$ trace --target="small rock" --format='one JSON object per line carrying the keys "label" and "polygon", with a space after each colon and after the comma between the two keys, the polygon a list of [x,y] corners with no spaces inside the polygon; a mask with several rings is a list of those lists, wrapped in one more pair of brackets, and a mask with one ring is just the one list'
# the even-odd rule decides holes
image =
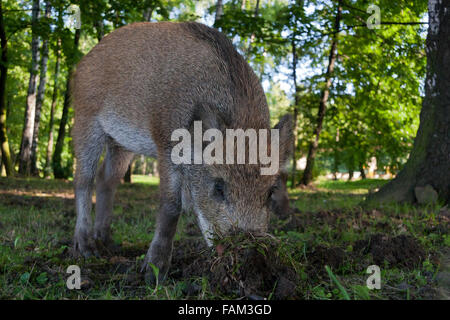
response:
{"label": "small rock", "polygon": [[419,204],[432,204],[437,202],[438,198],[438,194],[433,188],[431,185],[427,185],[423,187],[415,187],[414,191],[416,197]]}
{"label": "small rock", "polygon": [[283,276],[281,276],[278,281],[278,283],[275,292],[275,298],[278,299],[286,299],[295,295],[296,288],[296,284]]}

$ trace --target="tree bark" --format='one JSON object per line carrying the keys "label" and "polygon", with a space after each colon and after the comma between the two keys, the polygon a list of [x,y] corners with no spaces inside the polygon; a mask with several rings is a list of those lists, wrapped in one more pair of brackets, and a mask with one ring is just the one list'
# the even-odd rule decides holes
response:
{"label": "tree bark", "polygon": [[340,23],[342,12],[341,0],[339,0],[337,7],[337,12],[335,20],[335,32],[333,35],[326,76],[325,86],[322,92],[319,107],[316,126],[314,130],[314,138],[309,147],[306,166],[304,172],[301,182],[303,185],[307,185],[311,183],[313,178],[313,169],[321,132],[326,111],[327,104],[329,96],[329,91],[332,81],[332,76],[336,59],[337,53],[338,36],[340,29]]}
{"label": "tree bark", "polygon": [[291,42],[293,58],[293,74],[292,72],[293,77],[294,91],[295,89],[294,96],[293,118],[294,128],[293,151],[292,162],[291,188],[295,188],[297,184],[296,180],[297,164],[296,152],[297,148],[297,139],[298,141],[297,133],[298,129],[297,125],[298,117],[299,93],[299,89],[297,85],[297,76],[296,72],[298,60],[296,52],[295,34],[294,34]]}
{"label": "tree bark", "polygon": [[132,175],[133,166],[133,162],[132,160],[128,167],[127,171],[124,177],[124,182],[127,183],[131,183],[132,181],[131,177]]}
{"label": "tree bark", "polygon": [[39,38],[37,32],[39,21],[39,0],[33,0],[32,11],[32,33],[31,50],[32,56],[30,74],[28,89],[27,94],[23,128],[21,146],[19,156],[19,173],[23,175],[29,175],[30,173],[31,151],[34,127],[36,102],[36,81],[39,65],[38,63],[39,59]]}
{"label": "tree bark", "polygon": [[[255,39],[255,35],[253,32],[251,35],[249,44],[247,50],[246,54],[246,58],[248,59],[252,46],[253,43]],[[258,16],[259,12],[260,0],[257,0],[256,3],[254,13],[254,17],[256,18]]]}
{"label": "tree bark", "polygon": [[7,49],[7,40],[5,30],[3,17],[2,2],[0,2],[0,35],[1,45],[0,80],[0,143],[2,166],[5,170],[7,176],[13,176],[13,167],[6,128],[6,122],[7,117],[6,106],[6,85],[8,68]]}
{"label": "tree bark", "polygon": [[62,163],[62,154],[66,132],[66,126],[68,122],[68,117],[70,101],[70,87],[74,64],[77,53],[79,43],[80,33],[80,29],[77,29],[75,33],[74,40],[74,45],[71,60],[70,58],[68,69],[68,74],[66,82],[66,89],[64,97],[63,111],[58,132],[57,143],[56,141],[54,156],[53,154],[52,164],[54,175],[57,179],[67,178],[66,173],[67,170],[64,170]]}
{"label": "tree bark", "polygon": [[152,17],[153,11],[153,7],[151,6],[152,2],[150,1],[146,1],[146,3],[145,7],[143,11],[143,21],[148,22],[150,22]]}
{"label": "tree bark", "polygon": [[368,198],[368,202],[380,203],[391,202],[416,202],[414,188],[429,185],[436,191],[443,202],[449,203],[450,199],[450,137],[449,133],[450,123],[450,26],[450,1],[429,0],[428,4],[429,18],[428,36],[426,42],[427,64],[427,72],[425,84],[425,94],[420,115],[420,123],[414,145],[407,162],[395,179],[382,187],[379,191]]}
{"label": "tree bark", "polygon": [[360,163],[359,167],[360,175],[362,180],[366,179],[366,176],[364,168],[362,163],[361,165]]}
{"label": "tree bark", "polygon": [[94,26],[96,30],[97,35],[97,39],[100,43],[101,40],[104,36],[104,24],[101,16],[100,19],[94,23]]}
{"label": "tree bark", "polygon": [[[31,151],[31,174],[35,176],[39,175],[37,166],[38,152],[37,148],[38,146],[41,112],[44,98],[47,79],[47,69],[48,59],[49,45],[48,34],[46,38],[47,39],[43,40],[42,49],[42,54],[40,64],[40,75],[36,101],[35,115],[32,144]],[[51,4],[46,0],[45,17],[50,19],[51,9]]]}
{"label": "tree bark", "polygon": [[217,24],[218,22],[221,18],[223,14],[223,1],[221,0],[217,0],[216,7],[215,18],[214,25],[217,29]]}
{"label": "tree bark", "polygon": [[143,155],[141,155],[141,164],[142,162],[141,173],[142,175],[146,175],[147,167],[147,160],[145,156]]}
{"label": "tree bark", "polygon": [[58,78],[60,69],[61,51],[60,49],[61,45],[61,39],[57,39],[57,46],[55,51],[56,55],[56,60],[54,74],[54,78],[52,98],[49,123],[48,127],[48,141],[46,155],[46,163],[44,171],[44,177],[49,179],[51,172],[51,159],[53,151],[54,136],[53,131],[54,121],[54,117],[56,106],[58,91]]}

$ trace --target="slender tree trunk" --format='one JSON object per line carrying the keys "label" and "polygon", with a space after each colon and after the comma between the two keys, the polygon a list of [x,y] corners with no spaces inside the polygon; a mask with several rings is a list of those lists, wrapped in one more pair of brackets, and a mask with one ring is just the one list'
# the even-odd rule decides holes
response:
{"label": "slender tree trunk", "polygon": [[63,111],[58,132],[58,135],[55,147],[55,151],[53,157],[52,165],[55,178],[61,179],[66,177],[66,173],[63,167],[62,162],[62,154],[66,132],[66,126],[68,122],[68,117],[70,101],[70,87],[73,69],[78,48],[80,35],[80,29],[76,29],[74,39],[74,45],[71,60],[70,58],[68,69],[68,74],[66,82],[66,89],[64,97]]}
{"label": "slender tree trunk", "polygon": [[128,168],[128,169],[124,177],[124,182],[127,183],[131,183],[132,181],[132,177],[131,179],[133,168],[133,166],[134,160],[132,160],[129,165]]}
{"label": "slender tree trunk", "polygon": [[354,173],[353,169],[350,169],[348,173],[349,173],[348,181],[351,181],[353,179]]}
{"label": "slender tree trunk", "polygon": [[360,175],[362,180],[366,179],[366,176],[363,164],[361,162],[359,166]]}
{"label": "slender tree trunk", "polygon": [[6,127],[7,112],[6,111],[6,85],[8,68],[7,49],[7,41],[4,24],[2,7],[2,3],[0,0],[0,37],[1,43],[0,82],[0,136],[1,162],[7,176],[13,176],[13,168],[7,134]]}
{"label": "slender tree trunk", "polygon": [[101,16],[100,19],[94,23],[94,26],[97,32],[97,38],[99,42],[104,36],[104,26],[103,19]]}
{"label": "slender tree trunk", "polygon": [[[32,144],[31,153],[31,174],[36,176],[39,175],[37,166],[38,152],[38,146],[39,130],[42,106],[45,95],[45,91],[47,79],[47,71],[48,57],[49,45],[48,34],[46,38],[47,39],[43,40],[42,49],[42,54],[40,64],[40,75],[36,101],[35,116]],[[46,18],[50,18],[51,8],[49,1],[46,1],[45,16]]]}
{"label": "slender tree trunk", "polygon": [[19,157],[19,173],[25,175],[29,175],[30,171],[31,151],[34,127],[36,100],[36,82],[39,66],[38,62],[39,60],[39,38],[37,32],[39,21],[39,0],[33,0],[32,13],[32,34],[31,51],[32,55],[30,75],[26,101],[26,105],[24,119],[24,126],[23,128],[21,145]]}
{"label": "slender tree trunk", "polygon": [[426,43],[427,63],[427,72],[425,84],[425,95],[420,116],[420,123],[414,145],[407,162],[396,178],[384,186],[376,193],[369,197],[367,201],[376,203],[387,202],[414,202],[416,198],[415,188],[429,185],[437,192],[440,199],[446,203],[450,203],[450,96],[449,92],[450,84],[450,1],[429,0],[428,4],[429,20],[428,34]]}
{"label": "slender tree trunk", "polygon": [[52,98],[50,113],[50,116],[48,132],[48,141],[46,155],[46,163],[44,173],[45,178],[49,178],[51,173],[51,159],[53,151],[54,136],[53,131],[54,121],[54,117],[56,106],[58,91],[58,79],[60,68],[61,53],[60,50],[61,43],[61,39],[57,39],[57,46],[55,51],[56,55],[56,60],[54,74],[54,78]]}
{"label": "slender tree trunk", "polygon": [[221,18],[223,14],[223,1],[221,0],[217,0],[216,6],[215,19],[214,26],[217,27],[217,24],[218,22]]}
{"label": "slender tree trunk", "polygon": [[[253,33],[252,33],[250,38],[250,42],[248,46],[246,54],[246,58],[248,58],[250,54],[253,42],[254,42],[255,38],[255,34]],[[258,16],[259,12],[260,0],[257,0],[256,3],[254,13],[254,17],[256,18]]]}
{"label": "slender tree trunk", "polygon": [[146,1],[146,7],[143,11],[143,21],[148,22],[150,22],[152,17],[153,12],[153,8],[150,4],[150,1]]}
{"label": "slender tree trunk", "polygon": [[339,0],[337,8],[337,12],[335,22],[335,32],[333,36],[329,58],[329,62],[326,73],[326,79],[325,86],[322,92],[319,107],[316,126],[314,130],[314,138],[309,147],[306,166],[304,172],[301,183],[307,185],[311,183],[313,178],[313,169],[321,132],[326,111],[327,104],[329,96],[329,91],[332,81],[332,76],[336,59],[337,53],[338,36],[340,29],[340,23],[342,11],[341,0]]}
{"label": "slender tree trunk", "polygon": [[147,162],[145,156],[143,155],[141,155],[141,164],[142,162],[141,173],[142,175],[146,175],[147,166]]}
{"label": "slender tree trunk", "polygon": [[297,159],[296,155],[297,147],[297,142],[298,138],[297,133],[298,129],[297,125],[298,119],[299,94],[299,89],[297,83],[297,76],[296,72],[298,60],[297,56],[295,38],[295,33],[292,38],[293,70],[293,80],[295,93],[294,94],[294,101],[293,114],[294,128],[293,151],[292,173],[291,180],[292,182],[291,187],[294,188],[297,184],[296,178],[297,170]]}

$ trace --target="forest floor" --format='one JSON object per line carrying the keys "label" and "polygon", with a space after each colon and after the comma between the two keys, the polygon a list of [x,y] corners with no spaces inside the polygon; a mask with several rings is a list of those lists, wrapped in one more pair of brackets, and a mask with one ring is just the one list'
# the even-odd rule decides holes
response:
{"label": "forest floor", "polygon": [[[121,184],[116,196],[112,229],[117,249],[104,257],[75,260],[70,254],[75,217],[72,182],[37,179],[0,178],[0,299],[231,299],[236,298],[267,299],[449,299],[450,266],[449,257],[449,210],[438,206],[425,206],[395,205],[378,208],[369,208],[360,206],[366,195],[386,182],[382,180],[369,180],[349,182],[333,181],[318,182],[313,187],[290,192],[291,205],[296,210],[284,221],[273,216],[270,229],[273,237],[266,239],[223,239],[218,253],[206,248],[199,230],[192,215],[183,215],[180,220],[174,246],[172,266],[164,284],[147,285],[139,270],[153,234],[158,203],[158,182],[155,178],[133,176],[134,184]],[[66,286],[68,265],[77,265],[81,268],[82,280],[80,290],[69,290]],[[380,267],[381,289],[368,289],[366,282],[370,275],[366,270],[372,264]]]}

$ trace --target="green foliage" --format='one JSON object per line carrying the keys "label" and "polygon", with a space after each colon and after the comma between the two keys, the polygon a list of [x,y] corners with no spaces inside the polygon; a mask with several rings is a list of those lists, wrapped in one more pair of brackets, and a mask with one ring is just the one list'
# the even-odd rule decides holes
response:
{"label": "green foliage", "polygon": [[[376,157],[380,169],[386,168],[395,173],[401,168],[409,153],[417,130],[422,97],[426,60],[424,51],[426,30],[424,25],[381,25],[379,29],[369,29],[363,24],[370,14],[366,12],[369,3],[365,1],[344,1],[341,28],[338,39],[338,54],[325,121],[319,143],[319,152],[315,170],[315,176],[326,171],[357,171],[372,157]],[[333,28],[336,2],[325,0],[261,0],[256,11],[256,1],[224,0],[224,13],[214,26],[230,37],[261,79],[265,89],[273,125],[285,113],[298,110],[298,124],[296,157],[306,156],[313,134],[329,51],[330,40],[335,32]],[[36,30],[42,39],[48,38],[50,42],[49,65],[47,73],[48,83],[41,115],[38,151],[38,169],[43,169],[48,139],[51,97],[56,56],[54,51],[60,38],[62,45],[62,59],[58,82],[57,104],[53,134],[57,136],[69,69],[98,42],[98,38],[125,24],[141,21],[146,10],[151,12],[151,21],[201,21],[212,25],[217,2],[213,0],[124,0],[77,1],[51,0],[52,10],[50,18],[42,17],[45,2],[41,1],[41,17]],[[8,44],[9,64],[6,98],[8,124],[7,128],[13,157],[17,157],[20,145],[31,55],[31,0],[22,1],[6,0],[3,5]],[[382,21],[411,22],[422,21],[427,10],[426,1],[396,3],[385,0],[370,2],[381,7]],[[73,46],[74,30],[65,25],[69,16],[69,7],[72,3],[80,6],[82,24],[79,49]],[[70,134],[66,134],[61,158],[56,165],[67,178],[73,171],[73,156]],[[294,87],[292,83],[292,43],[297,47],[297,86],[299,105],[294,106]],[[66,132],[70,132],[74,112],[70,110]]]}

